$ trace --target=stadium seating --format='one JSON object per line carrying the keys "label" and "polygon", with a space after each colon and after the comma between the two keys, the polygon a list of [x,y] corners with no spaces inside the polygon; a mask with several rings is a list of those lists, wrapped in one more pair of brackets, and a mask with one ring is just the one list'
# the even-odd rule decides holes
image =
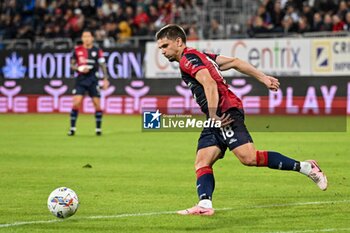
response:
{"label": "stadium seating", "polygon": [[208,39],[222,39],[255,37],[259,38],[310,35],[317,36],[337,32],[341,35],[347,35],[350,30],[350,0],[335,1],[301,0],[296,1],[288,0],[241,1],[235,0],[152,0],[142,1],[120,0],[97,0],[93,1],[63,0],[59,1],[51,0],[34,1],[5,0],[0,6],[0,48],[50,48],[63,49],[70,48],[79,38],[82,29],[87,27],[95,31],[98,43],[104,47],[113,47],[125,45],[138,46],[154,38],[154,33],[161,27],[169,23],[176,23],[182,25],[187,32],[189,40]]}

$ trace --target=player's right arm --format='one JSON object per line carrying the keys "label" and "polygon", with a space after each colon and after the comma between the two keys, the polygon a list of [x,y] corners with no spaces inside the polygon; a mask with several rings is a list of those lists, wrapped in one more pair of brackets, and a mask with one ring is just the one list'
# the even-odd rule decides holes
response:
{"label": "player's right arm", "polygon": [[77,63],[75,50],[74,48],[73,54],[72,54],[70,62],[71,68],[73,71],[77,71],[81,73],[88,73],[90,69],[85,66],[83,66],[79,67]]}
{"label": "player's right arm", "polygon": [[215,81],[211,76],[208,70],[209,69],[200,69],[195,75],[195,79],[200,82],[201,85],[203,86],[207,102],[209,113],[209,117],[211,118],[215,118],[219,101],[219,96],[217,87],[217,83]]}
{"label": "player's right arm", "polygon": [[255,78],[262,83],[269,89],[275,91],[279,88],[280,83],[279,83],[278,79],[275,78],[271,76],[269,76],[260,71],[250,64],[238,58],[219,55],[218,57],[217,55],[215,62],[219,65],[219,69],[223,71],[231,69],[234,69],[242,73]]}
{"label": "player's right arm", "polygon": [[204,69],[200,69],[195,75],[195,79],[203,86],[205,94],[207,100],[207,104],[210,118],[216,121],[221,121],[221,126],[225,126],[233,122],[233,118],[232,120],[229,115],[227,115],[223,114],[221,117],[217,116],[217,111],[219,100],[219,96],[218,89],[216,81],[212,78],[207,68]]}
{"label": "player's right arm", "polygon": [[70,65],[72,66],[70,66],[73,71],[78,71],[78,68],[76,60],[73,56],[70,61]]}

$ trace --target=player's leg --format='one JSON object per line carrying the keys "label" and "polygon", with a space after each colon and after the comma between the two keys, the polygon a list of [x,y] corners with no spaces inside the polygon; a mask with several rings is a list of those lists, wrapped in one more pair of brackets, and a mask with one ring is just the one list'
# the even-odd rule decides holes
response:
{"label": "player's leg", "polygon": [[101,134],[102,136],[102,128],[101,130],[102,123],[102,119],[103,113],[101,109],[100,100],[100,98],[98,97],[93,97],[92,99],[94,104],[95,110],[96,129],[96,135],[100,136]]}
{"label": "player's leg", "polygon": [[76,127],[76,122],[78,117],[79,109],[81,103],[83,98],[83,95],[79,94],[73,96],[73,105],[72,109],[70,113],[70,129],[68,133],[69,136],[73,136],[75,135]]}
{"label": "player's leg", "polygon": [[97,82],[93,82],[89,87],[89,89],[88,91],[91,98],[92,98],[95,109],[95,113],[96,129],[96,134],[97,136],[101,136],[102,134],[102,128],[101,130],[102,123],[102,119],[103,113],[101,108],[100,99],[100,90],[99,86]]}
{"label": "player's leg", "polygon": [[215,162],[221,157],[221,150],[216,146],[210,146],[205,148],[199,149],[196,156],[195,166],[197,181],[196,183],[197,187],[197,191],[199,199],[199,204],[191,208],[184,210],[178,211],[178,214],[185,215],[210,215],[214,214],[214,210],[212,206],[212,196],[215,186],[215,181],[212,167]]}
{"label": "player's leg", "polygon": [[247,143],[232,150],[232,152],[235,154],[242,164],[249,166],[266,166],[273,169],[288,170],[300,171],[300,162],[294,160],[279,153],[270,151],[260,151],[256,150],[253,143]]}
{"label": "player's leg", "polygon": [[243,164],[249,166],[268,167],[272,169],[287,170],[293,171],[297,171],[308,176],[318,185],[321,190],[327,190],[327,179],[326,177],[315,161],[312,160],[303,162],[297,161],[280,153],[272,151],[268,151],[256,150],[253,143],[247,143],[232,150],[232,151]]}
{"label": "player's leg", "polygon": [[243,110],[237,109],[231,109],[229,113],[235,121],[229,125],[222,128],[222,136],[230,149],[244,165],[251,166],[264,166],[273,169],[288,170],[297,171],[308,176],[318,185],[321,190],[326,190],[327,186],[327,179],[315,161],[310,161],[300,162],[274,151],[260,151],[255,149],[252,139],[244,123],[244,114]]}
{"label": "player's leg", "polygon": [[221,150],[216,146],[212,146],[198,150],[196,157],[195,166],[197,181],[196,183],[197,187],[197,191],[200,202],[199,201],[199,206],[208,208],[212,208],[211,199],[212,201],[212,195],[214,191],[215,187],[215,181],[212,167],[215,162],[219,159],[221,154]]}

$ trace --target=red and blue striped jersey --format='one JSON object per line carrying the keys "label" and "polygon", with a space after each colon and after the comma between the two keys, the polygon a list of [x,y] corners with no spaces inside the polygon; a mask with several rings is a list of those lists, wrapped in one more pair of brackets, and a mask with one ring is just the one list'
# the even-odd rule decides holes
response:
{"label": "red and blue striped jersey", "polygon": [[[104,63],[105,62],[105,58],[103,56],[103,51],[97,47],[95,46],[89,49],[85,48],[85,47],[81,45],[75,47],[73,53],[73,58],[76,60],[78,68],[80,66],[86,65],[90,70],[87,74],[83,74],[85,75],[94,74],[98,71],[98,67],[100,63]],[[81,74],[80,72],[77,73]]]}
{"label": "red and blue striped jersey", "polygon": [[217,56],[216,54],[204,53],[192,48],[184,48],[184,52],[180,61],[180,66],[181,74],[182,78],[191,90],[194,97],[196,101],[200,107],[203,113],[208,115],[208,111],[207,98],[206,98],[203,86],[195,79],[195,76],[198,71],[202,69],[208,69],[211,76],[215,81],[217,85],[219,96],[218,110],[218,114],[224,113],[231,108],[243,108],[241,100],[231,91],[220,73],[218,65],[215,61]]}

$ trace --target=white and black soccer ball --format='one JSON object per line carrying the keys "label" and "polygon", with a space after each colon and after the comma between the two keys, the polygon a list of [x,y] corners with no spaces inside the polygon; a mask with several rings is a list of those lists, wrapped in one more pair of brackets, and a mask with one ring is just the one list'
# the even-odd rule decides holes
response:
{"label": "white and black soccer ball", "polygon": [[59,218],[67,218],[75,214],[78,208],[79,204],[78,196],[77,195],[73,190],[66,187],[60,187],[51,192],[51,193],[48,198],[47,202],[49,211],[55,216]]}

